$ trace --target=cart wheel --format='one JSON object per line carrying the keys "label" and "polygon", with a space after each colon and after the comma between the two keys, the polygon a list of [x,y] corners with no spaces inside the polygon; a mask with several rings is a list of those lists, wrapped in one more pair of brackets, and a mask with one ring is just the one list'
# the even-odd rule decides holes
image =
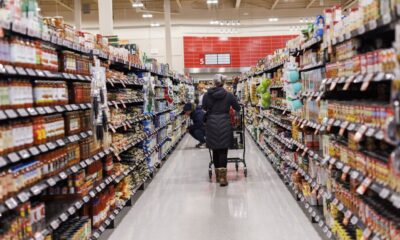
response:
{"label": "cart wheel", "polygon": [[209,178],[211,181],[212,177],[212,171],[213,170],[209,169]]}
{"label": "cart wheel", "polygon": [[245,168],[244,171],[244,176],[247,177],[247,168]]}

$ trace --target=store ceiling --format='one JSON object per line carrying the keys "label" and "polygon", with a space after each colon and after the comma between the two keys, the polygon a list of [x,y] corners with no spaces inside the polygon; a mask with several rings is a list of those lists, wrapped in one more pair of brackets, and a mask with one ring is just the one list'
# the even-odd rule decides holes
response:
{"label": "store ceiling", "polygon": [[[192,11],[198,12],[200,10],[210,12],[217,11],[230,10],[246,12],[252,12],[252,10],[265,10],[269,12],[273,11],[280,12],[286,10],[302,10],[320,8],[324,8],[340,4],[344,6],[354,1],[350,0],[219,0],[219,4],[216,6],[210,6],[206,4],[206,0],[172,0],[171,9],[172,12],[180,15],[186,15],[190,17]],[[52,14],[55,15],[59,12],[73,11],[74,7],[74,0],[39,0],[39,4],[43,12],[48,15]],[[143,0],[145,7],[144,11],[163,13],[163,0]],[[131,5],[133,0],[113,0],[113,5],[114,13],[118,13],[118,11],[125,11],[129,9],[133,10]],[[84,15],[98,9],[97,0],[82,0]],[[248,17],[257,18],[253,13]]]}

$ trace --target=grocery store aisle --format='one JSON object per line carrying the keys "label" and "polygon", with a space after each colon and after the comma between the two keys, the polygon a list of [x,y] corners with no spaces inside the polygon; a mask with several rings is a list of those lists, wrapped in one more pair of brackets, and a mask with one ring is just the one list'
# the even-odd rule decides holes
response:
{"label": "grocery store aisle", "polygon": [[188,239],[195,240],[263,240],[267,239],[282,240],[312,240],[320,238],[282,182],[253,141],[247,135],[247,162],[250,176],[246,179],[241,171],[237,176],[234,166],[230,165],[229,175],[230,185],[224,189],[208,181],[208,170],[209,155],[207,149],[199,150],[194,148],[195,142],[190,136],[186,136],[147,189],[110,237],[111,240],[156,240],[161,239],[184,240]]}

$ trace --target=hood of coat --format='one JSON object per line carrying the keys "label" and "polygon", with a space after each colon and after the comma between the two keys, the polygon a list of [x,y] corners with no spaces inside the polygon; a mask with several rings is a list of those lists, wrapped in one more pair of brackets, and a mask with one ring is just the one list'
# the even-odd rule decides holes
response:
{"label": "hood of coat", "polygon": [[210,96],[215,99],[222,99],[227,95],[227,91],[222,87],[214,87],[216,88],[212,88],[208,90],[207,94]]}

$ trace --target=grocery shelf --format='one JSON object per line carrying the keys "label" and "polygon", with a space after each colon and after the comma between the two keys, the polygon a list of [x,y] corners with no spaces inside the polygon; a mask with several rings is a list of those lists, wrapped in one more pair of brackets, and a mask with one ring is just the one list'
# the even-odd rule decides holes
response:
{"label": "grocery shelf", "polygon": [[272,64],[274,65],[269,66],[264,69],[264,72],[267,73],[273,72],[282,67],[283,67],[286,62],[287,61],[282,61],[280,62]]}
{"label": "grocery shelf", "polygon": [[57,174],[44,179],[37,183],[32,186],[26,188],[22,190],[10,197],[1,204],[0,205],[0,215],[7,211],[12,210],[16,208],[27,201],[31,198],[40,194],[46,189],[55,185],[59,182],[66,179],[70,175],[77,172],[82,169],[83,169],[104,157],[114,151],[113,147],[102,151],[85,160],[83,160],[61,171]]}
{"label": "grocery shelf", "polygon": [[291,110],[281,106],[272,105],[269,107],[277,110],[280,110],[284,112],[283,114],[291,112]]}
{"label": "grocery shelf", "polygon": [[[350,32],[345,33],[345,34],[335,38],[331,40],[331,41],[329,45],[334,46],[347,40],[357,37],[362,37],[368,34],[375,34],[383,30],[381,29],[387,27],[388,29],[393,30],[393,26],[390,26],[390,24],[397,20],[399,15],[399,13],[395,14],[396,13],[391,13],[380,17],[376,20],[372,20],[356,29]],[[397,9],[399,8],[397,5]],[[326,47],[328,46],[323,46]]]}
{"label": "grocery shelf", "polygon": [[38,116],[43,116],[56,113],[60,113],[77,111],[91,109],[92,105],[89,103],[82,103],[80,104],[69,104],[52,106],[34,107],[25,108],[11,109],[6,109],[0,110],[0,120],[9,120],[23,118]]}
{"label": "grocery shelf", "polygon": [[321,62],[319,62],[317,63],[308,65],[300,67],[299,72],[303,72],[310,71],[316,69],[325,67],[325,63]]}
{"label": "grocery shelf", "polygon": [[137,98],[133,99],[121,100],[117,101],[119,100],[113,101],[115,100],[108,101],[108,105],[109,107],[113,107],[118,108],[119,105],[122,105],[123,109],[124,107],[125,109],[127,104],[138,103],[143,103],[144,101],[144,99],[142,98]]}
{"label": "grocery shelf", "polygon": [[144,160],[137,162],[135,166],[131,166],[126,170],[118,175],[114,174],[104,179],[101,183],[89,190],[87,194],[80,199],[71,204],[64,209],[67,209],[54,218],[44,230],[36,234],[35,238],[40,238],[46,236],[55,230],[59,228],[61,224],[69,219],[69,217],[73,216],[76,212],[78,210],[85,204],[95,197],[110,185],[115,183],[119,183],[122,179],[130,174],[139,164],[139,163],[144,161]]}
{"label": "grocery shelf", "polygon": [[285,87],[282,85],[273,85],[268,88],[273,89],[281,89]]}
{"label": "grocery shelf", "polygon": [[288,124],[284,124],[280,121],[282,120],[276,117],[272,117],[274,116],[272,115],[268,116],[265,116],[265,118],[271,122],[272,122],[281,127],[285,129],[290,131],[292,130],[291,126],[287,125]]}
{"label": "grocery shelf", "polygon": [[345,130],[355,132],[361,135],[361,138],[365,137],[372,137],[379,141],[383,141],[395,147],[395,143],[390,140],[385,138],[384,135],[385,129],[373,126],[370,126],[366,124],[356,122],[352,122],[345,120],[330,118],[325,117],[320,124],[314,121],[292,116],[294,122],[302,127],[299,128],[309,127],[321,132],[327,131],[330,132],[331,127],[340,128],[339,135],[343,135]]}
{"label": "grocery shelf", "polygon": [[164,113],[172,111],[176,109],[176,107],[171,107],[164,110],[162,110],[160,111],[155,113],[155,115],[159,115]]}
{"label": "grocery shelf", "polygon": [[92,130],[86,131],[71,135],[71,136],[64,137],[51,141],[49,141],[43,144],[34,145],[23,149],[5,154],[0,157],[0,168],[3,168],[19,162],[26,159],[51,151],[57,148],[65,146],[66,144],[76,142],[86,138],[93,135]]}
{"label": "grocery shelf", "polygon": [[[336,90],[340,90],[345,91],[349,89],[351,85],[356,84],[362,84],[360,91],[365,91],[368,87],[370,82],[371,83],[385,81],[393,81],[395,78],[395,74],[390,72],[375,72],[373,73],[357,74],[346,77],[328,78],[322,80],[321,85],[319,90],[327,92]],[[338,88],[344,84],[341,90]]]}
{"label": "grocery shelf", "polygon": [[[327,224],[323,220],[323,216],[319,209],[312,206],[305,201],[305,197],[296,189],[294,184],[287,175],[278,168],[274,167],[275,172],[276,171],[283,181],[288,183],[287,188],[292,194],[294,198],[298,201],[299,206],[303,209],[305,214],[310,217],[311,222],[315,221],[319,229],[318,234],[325,239],[335,239],[332,232]],[[289,165],[293,167],[297,166],[299,168],[295,170],[302,169],[296,164],[289,159],[282,156],[280,152],[276,152],[277,156],[283,160],[283,161],[288,162]],[[312,178],[308,177],[306,181],[311,182],[312,188],[318,190],[322,187],[316,183]],[[266,154],[265,148],[259,144],[249,131],[252,140],[256,143],[260,150]],[[272,150],[275,151],[275,148],[271,147]],[[316,227],[315,225],[312,226]],[[284,178],[281,177],[284,176]]]}
{"label": "grocery shelf", "polygon": [[9,77],[16,77],[25,79],[29,79],[36,80],[40,77],[40,80],[53,80],[72,81],[91,82],[92,78],[91,76],[61,72],[50,71],[48,70],[35,69],[27,67],[21,67],[4,64],[0,64],[0,76]]}
{"label": "grocery shelf", "polygon": [[118,125],[115,125],[109,124],[109,129],[113,131],[113,132],[121,128],[127,129],[133,127],[130,125],[144,120],[148,120],[155,116],[155,114],[142,114],[140,115],[135,117],[129,120],[127,120],[122,123]]}
{"label": "grocery shelf", "polygon": [[143,82],[138,80],[139,81],[131,80],[124,80],[120,79],[108,78],[107,81],[107,83],[113,87],[116,87],[116,84],[119,88],[122,84],[122,87],[126,88],[127,87],[143,87]]}
{"label": "grocery shelf", "polygon": [[309,40],[304,43],[298,48],[294,49],[290,49],[290,52],[292,56],[297,56],[302,53],[302,51],[313,48],[320,45],[321,44],[323,39],[320,37],[313,37],[313,38]]}
{"label": "grocery shelf", "polygon": [[88,48],[83,47],[65,39],[59,38],[54,35],[49,35],[41,32],[35,31],[31,28],[20,23],[16,21],[14,22],[8,22],[0,20],[0,27],[7,31],[11,32],[13,34],[36,39],[52,44],[57,47],[82,54],[89,55],[92,51]]}

